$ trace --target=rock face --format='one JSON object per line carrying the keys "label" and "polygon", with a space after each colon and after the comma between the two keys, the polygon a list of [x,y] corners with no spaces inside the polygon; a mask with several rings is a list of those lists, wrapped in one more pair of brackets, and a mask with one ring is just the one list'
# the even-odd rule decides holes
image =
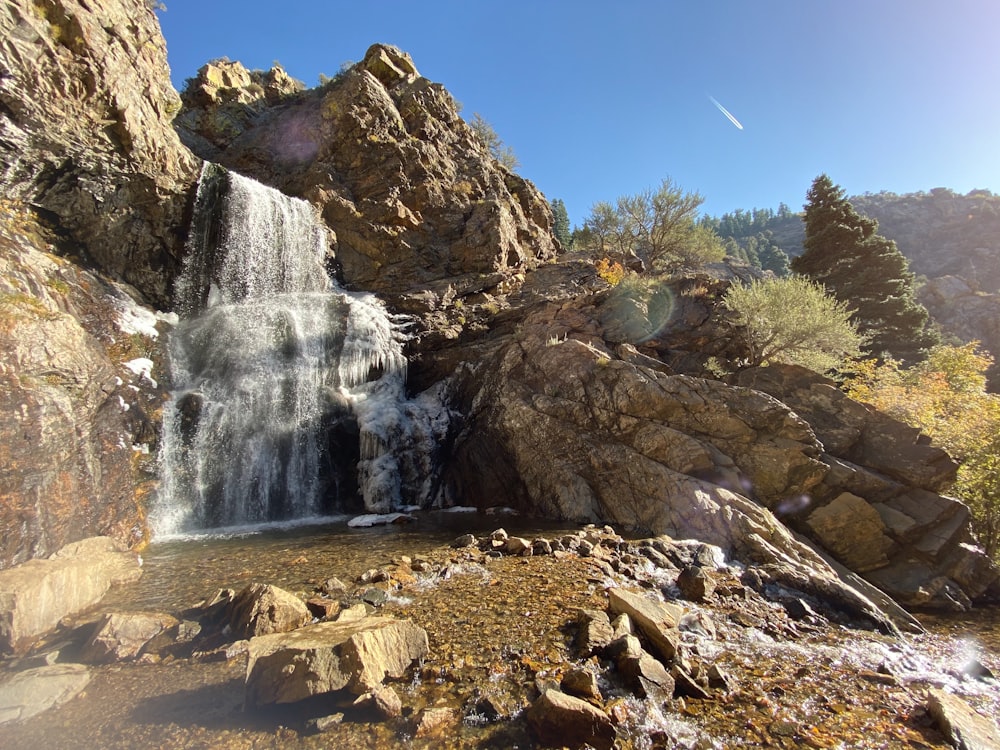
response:
{"label": "rock face", "polygon": [[[268,107],[268,88],[239,66],[205,66],[184,95],[186,107],[178,122],[185,141],[201,156],[317,205],[337,237],[336,254],[347,284],[383,295],[392,306],[431,318],[445,316],[454,324],[461,315],[451,308],[455,300],[471,295],[497,294],[500,286],[520,283],[517,275],[556,254],[548,205],[533,185],[498,165],[459,114],[454,100],[443,87],[420,76],[409,55],[387,45],[373,45],[362,61],[317,90],[280,96]],[[280,76],[274,69],[263,78]]]}
{"label": "rock face", "polygon": [[[996,362],[1000,354],[1000,273],[992,286],[988,286],[984,289],[978,288],[961,276],[950,275],[931,279],[921,287],[918,293],[919,301],[927,308],[933,319],[947,332],[963,341],[979,341],[984,348],[993,354],[995,361],[988,373],[990,389],[994,392],[1000,391],[1000,366]],[[1000,268],[1000,250],[989,253],[984,250],[984,263],[974,264],[981,268]]]}
{"label": "rock face", "polygon": [[85,666],[78,664],[57,664],[30,669],[16,674],[0,684],[0,725],[7,723],[26,720],[42,712],[67,702],[81,692],[91,680],[91,673]]}
{"label": "rock face", "polygon": [[0,64],[5,72],[0,82],[0,183],[7,198],[21,200],[41,208],[62,234],[71,252],[100,266],[103,270],[141,290],[153,302],[165,307],[183,241],[185,206],[197,176],[196,162],[172,130],[171,120],[181,104],[169,81],[165,45],[150,4],[115,0],[95,4],[78,0],[13,0],[0,8]]}
{"label": "rock face", "polygon": [[29,645],[34,638],[53,628],[65,616],[82,610],[97,603],[112,585],[136,580],[142,574],[137,557],[109,538],[97,537],[70,544],[48,559],[35,559],[8,570],[0,571],[0,652],[15,652]]}
{"label": "rock face", "polygon": [[257,706],[268,704],[294,702],[319,694],[346,689],[357,695],[378,691],[385,677],[401,677],[414,661],[425,656],[428,650],[427,633],[409,621],[378,617],[369,617],[358,620],[318,623],[287,633],[257,637],[250,641],[246,683],[247,704]]}
{"label": "rock face", "polygon": [[164,43],[150,4],[124,0],[95,3],[72,0],[13,0],[0,7],[0,260],[0,491],[0,567],[49,554],[69,542],[104,533],[131,544],[143,539],[144,469],[149,469],[148,450],[156,444],[156,414],[161,394],[149,380],[121,366],[153,353],[141,334],[118,325],[125,310],[135,308],[122,287],[113,287],[100,274],[131,285],[129,292],[165,309],[184,240],[186,206],[197,175],[196,159],[182,146],[169,121],[181,104],[169,82]]}

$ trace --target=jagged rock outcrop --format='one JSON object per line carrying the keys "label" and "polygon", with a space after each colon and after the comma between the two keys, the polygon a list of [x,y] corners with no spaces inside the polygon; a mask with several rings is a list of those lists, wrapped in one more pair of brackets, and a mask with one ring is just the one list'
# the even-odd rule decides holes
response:
{"label": "jagged rock outcrop", "polygon": [[551,214],[546,201],[531,183],[499,166],[459,114],[457,105],[444,87],[421,77],[408,54],[379,43],[370,48],[362,61],[320,88],[297,94],[289,93],[269,104],[266,89],[240,66],[205,66],[184,94],[187,108],[177,121],[184,140],[202,156],[317,205],[336,236],[336,253],[345,280],[350,286],[380,293],[394,308],[432,319],[445,315],[449,324],[461,326],[461,303],[466,296],[505,293],[524,280],[521,272],[555,256],[558,246],[551,233]]}
{"label": "jagged rock outcrop", "polygon": [[120,0],[92,3],[79,0],[13,0],[0,7],[0,181],[5,197],[33,205],[59,232],[65,251],[136,287],[152,302],[165,309],[185,234],[185,211],[197,174],[196,161],[180,142],[170,123],[181,103],[169,80],[165,44],[150,4]]}
{"label": "jagged rock outcrop", "polygon": [[[1000,293],[990,293],[976,289],[965,278],[949,275],[928,280],[918,291],[918,299],[928,310],[932,317],[947,332],[965,342],[977,341],[998,360],[1000,353]],[[996,361],[987,373],[989,387],[992,392],[1000,392],[1000,365]]]}
{"label": "jagged rock outcrop", "polygon": [[[53,552],[68,542],[103,533],[132,544],[144,538],[142,506],[162,396],[145,362],[156,359],[155,318],[133,305],[130,294],[166,308],[186,231],[185,210],[197,175],[196,160],[180,142],[169,121],[181,104],[169,81],[163,38],[149,4],[116,0],[97,4],[72,0],[15,0],[0,7],[0,236],[0,457],[4,469],[0,476],[0,567]],[[131,284],[114,286],[106,277]]]}

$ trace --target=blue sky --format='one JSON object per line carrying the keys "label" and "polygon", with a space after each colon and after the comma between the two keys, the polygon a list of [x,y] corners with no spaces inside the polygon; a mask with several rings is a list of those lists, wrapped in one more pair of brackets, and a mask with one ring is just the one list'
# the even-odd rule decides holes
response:
{"label": "blue sky", "polygon": [[[888,190],[899,193],[947,187],[963,193],[978,187],[1000,193],[1000,3],[995,0],[751,0],[507,0],[501,3],[452,0],[304,1],[165,0],[168,10],[160,12],[175,88],[209,59],[226,56],[253,68],[269,68],[276,59],[293,76],[316,86],[319,74],[334,75],[345,61],[358,61],[372,42],[393,43],[411,54],[421,75],[445,85],[460,103],[467,119],[480,112],[521,160],[520,172],[551,198],[564,199],[574,224],[581,224],[593,203],[657,186],[664,177],[704,197],[703,212],[716,215],[739,208],[777,208],[782,201],[797,211],[813,178],[824,171],[850,194]],[[712,96],[745,126],[741,131],[712,104]]]}

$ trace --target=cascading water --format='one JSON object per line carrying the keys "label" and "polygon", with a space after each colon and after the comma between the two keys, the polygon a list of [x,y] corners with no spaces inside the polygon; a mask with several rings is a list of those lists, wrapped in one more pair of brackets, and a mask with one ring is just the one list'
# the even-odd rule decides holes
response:
{"label": "cascading water", "polygon": [[185,264],[176,289],[181,321],[171,335],[168,348],[174,396],[164,409],[160,494],[151,520],[156,535],[324,515],[342,509],[344,490],[358,486],[369,512],[386,512],[401,504],[400,443],[417,442],[424,453],[430,452],[443,409],[438,402],[428,408],[406,402],[404,395],[406,364],[401,327],[372,295],[348,294],[333,284],[326,273],[327,233],[310,205],[209,163],[202,172]]}

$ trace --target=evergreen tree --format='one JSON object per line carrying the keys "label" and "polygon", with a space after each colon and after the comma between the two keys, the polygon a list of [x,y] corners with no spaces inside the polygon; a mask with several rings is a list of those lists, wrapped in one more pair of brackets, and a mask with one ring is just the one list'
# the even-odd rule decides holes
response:
{"label": "evergreen tree", "polygon": [[572,239],[569,216],[564,202],[560,199],[556,198],[551,201],[551,208],[553,216],[552,232],[560,242],[564,249],[568,249],[572,243]]}
{"label": "evergreen tree", "polygon": [[867,339],[866,350],[877,356],[887,353],[898,359],[912,361],[922,359],[922,353],[936,342],[936,337],[926,328],[928,311],[916,301],[914,291],[914,274],[909,271],[907,261],[892,241],[878,234],[876,221],[859,215],[847,200],[843,190],[824,174],[815,179],[807,195],[805,210],[805,252],[791,262],[791,269],[821,284],[833,295],[853,310],[852,320]]}

